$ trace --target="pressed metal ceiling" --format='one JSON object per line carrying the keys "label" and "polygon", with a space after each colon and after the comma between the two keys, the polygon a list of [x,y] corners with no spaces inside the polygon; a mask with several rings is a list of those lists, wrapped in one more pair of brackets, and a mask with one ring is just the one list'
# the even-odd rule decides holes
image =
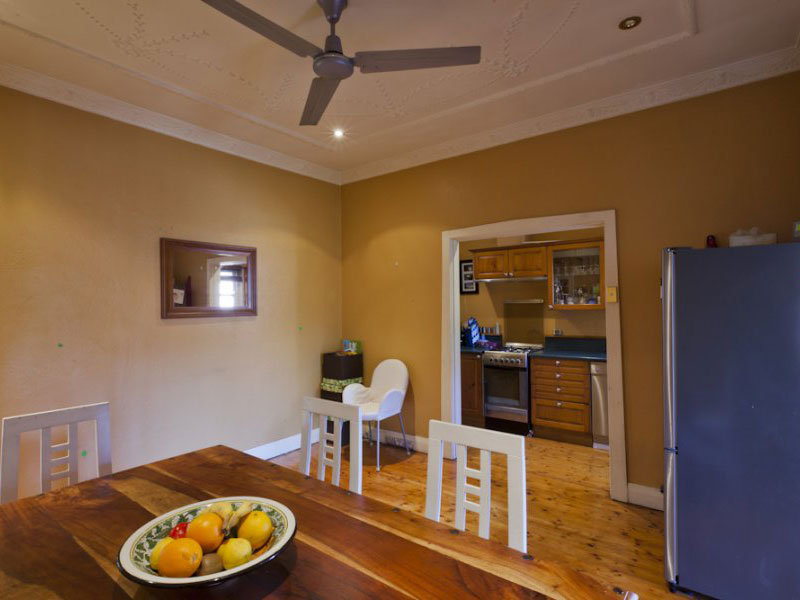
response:
{"label": "pressed metal ceiling", "polygon": [[[164,115],[250,148],[263,149],[265,160],[306,166],[293,169],[324,178],[351,180],[515,139],[515,124],[526,123],[530,134],[538,132],[530,123],[580,106],[595,113],[538,127],[542,131],[711,91],[740,81],[720,81],[715,69],[768,55],[776,58],[755,63],[741,82],[800,68],[797,45],[800,32],[800,0],[351,0],[337,29],[346,51],[480,44],[484,52],[480,65],[371,75],[357,73],[343,82],[318,127],[299,127],[298,122],[313,74],[311,62],[282,49],[197,0],[0,0],[0,63],[6,66],[6,85],[23,89],[19,73],[44,76],[52,96],[61,82],[75,99],[76,89],[93,91],[93,102],[119,103],[115,111],[145,109],[144,115]],[[242,0],[246,5],[318,45],[323,45],[328,26],[315,0]],[[658,84],[687,81],[661,101],[645,96]],[[621,32],[618,21],[632,15],[643,17],[640,27]],[[607,100],[625,96],[626,106],[620,110]],[[342,141],[332,137],[335,127],[345,131]],[[708,72],[713,74],[703,80],[690,77]],[[640,100],[629,96],[643,89]],[[81,106],[102,113],[104,108]]]}

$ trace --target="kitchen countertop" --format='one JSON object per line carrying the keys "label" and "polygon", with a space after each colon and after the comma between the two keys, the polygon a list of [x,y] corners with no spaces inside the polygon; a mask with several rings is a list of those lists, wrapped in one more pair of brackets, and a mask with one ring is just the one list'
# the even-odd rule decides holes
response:
{"label": "kitchen countertop", "polygon": [[461,348],[461,352],[463,353],[476,354],[482,354],[486,350],[483,348],[467,346],[462,345]]}
{"label": "kitchen countertop", "polygon": [[606,353],[598,352],[593,352],[574,350],[548,350],[537,351],[529,354],[530,358],[554,358],[604,362],[608,359]]}

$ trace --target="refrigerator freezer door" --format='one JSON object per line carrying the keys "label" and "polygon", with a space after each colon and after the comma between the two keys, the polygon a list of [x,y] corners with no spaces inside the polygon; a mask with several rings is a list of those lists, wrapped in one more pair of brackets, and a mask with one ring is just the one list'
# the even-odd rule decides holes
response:
{"label": "refrigerator freezer door", "polygon": [[675,252],[674,262],[674,319],[675,485],[676,576],[680,587],[724,599],[775,599],[800,598],[800,395],[800,244]]}

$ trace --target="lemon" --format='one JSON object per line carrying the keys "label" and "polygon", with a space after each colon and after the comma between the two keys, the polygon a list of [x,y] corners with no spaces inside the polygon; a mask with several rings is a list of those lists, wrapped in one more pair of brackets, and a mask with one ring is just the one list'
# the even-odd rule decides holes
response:
{"label": "lemon", "polygon": [[150,565],[153,570],[157,570],[159,558],[164,547],[168,544],[175,540],[170,537],[166,537],[158,542],[153,549],[150,555]]}
{"label": "lemon", "polygon": [[273,531],[273,525],[268,515],[262,511],[258,510],[254,510],[248,514],[244,520],[239,526],[237,534],[238,538],[244,538],[250,542],[252,549],[256,550],[265,544],[270,537]]}
{"label": "lemon", "polygon": [[227,570],[232,569],[243,564],[251,559],[252,555],[252,547],[250,543],[247,539],[239,538],[230,538],[221,545],[217,551],[222,561],[223,566]]}

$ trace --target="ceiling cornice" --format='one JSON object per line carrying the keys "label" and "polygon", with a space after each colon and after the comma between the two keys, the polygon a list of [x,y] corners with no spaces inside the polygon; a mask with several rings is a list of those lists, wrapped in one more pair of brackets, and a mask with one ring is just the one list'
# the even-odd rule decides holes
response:
{"label": "ceiling cornice", "polygon": [[11,64],[0,63],[0,85],[123,122],[267,165],[339,185],[345,184],[532,137],[691,98],[800,70],[800,46],[789,48],[588,103],[419,149],[399,156],[381,160],[343,171],[323,166],[248,142],[96,92],[80,86]]}
{"label": "ceiling cornice", "polygon": [[109,118],[267,165],[335,184],[341,184],[341,171],[320,165],[224,134],[117,99],[22,67],[6,63],[0,63],[0,85]]}
{"label": "ceiling cornice", "polygon": [[345,184],[525,139],[614,117],[692,98],[800,70],[800,48],[793,47],[668,81],[652,85],[580,105],[423,148],[398,156],[369,163],[365,165],[343,171],[341,183]]}

